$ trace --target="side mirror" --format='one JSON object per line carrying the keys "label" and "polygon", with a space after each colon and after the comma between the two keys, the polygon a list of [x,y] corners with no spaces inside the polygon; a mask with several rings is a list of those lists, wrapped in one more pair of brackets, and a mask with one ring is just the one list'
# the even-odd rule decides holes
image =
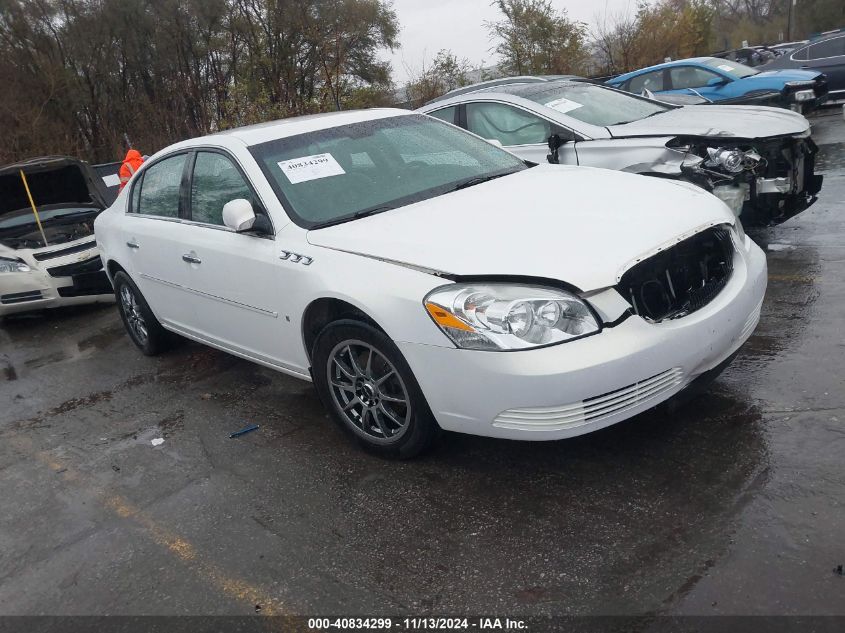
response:
{"label": "side mirror", "polygon": [[245,199],[234,199],[225,204],[222,211],[222,215],[225,226],[238,232],[245,231],[252,229],[256,220],[256,216],[251,203]]}
{"label": "side mirror", "polygon": [[548,162],[552,164],[559,164],[559,148],[571,139],[562,137],[559,133],[554,133],[548,139],[548,144],[550,152],[547,156]]}
{"label": "side mirror", "polygon": [[707,87],[718,87],[726,85],[728,82],[728,80],[722,77],[712,77],[707,83]]}

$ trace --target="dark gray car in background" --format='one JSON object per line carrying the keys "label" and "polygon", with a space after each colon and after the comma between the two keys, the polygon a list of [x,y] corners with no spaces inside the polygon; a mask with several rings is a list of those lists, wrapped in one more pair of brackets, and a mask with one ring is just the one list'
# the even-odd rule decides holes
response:
{"label": "dark gray car in background", "polygon": [[759,70],[796,69],[803,69],[812,70],[824,73],[827,77],[831,101],[845,99],[845,29],[808,42],[760,67]]}

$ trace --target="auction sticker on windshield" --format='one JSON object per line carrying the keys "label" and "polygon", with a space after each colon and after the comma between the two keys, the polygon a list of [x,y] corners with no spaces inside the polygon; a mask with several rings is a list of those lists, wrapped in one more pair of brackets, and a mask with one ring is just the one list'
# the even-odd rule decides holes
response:
{"label": "auction sticker on windshield", "polygon": [[562,113],[566,113],[581,107],[583,107],[583,104],[575,102],[565,98],[561,97],[545,104],[545,106]]}
{"label": "auction sticker on windshield", "polygon": [[291,183],[294,184],[327,177],[346,174],[344,170],[332,155],[328,153],[307,156],[295,159],[278,162],[279,167]]}

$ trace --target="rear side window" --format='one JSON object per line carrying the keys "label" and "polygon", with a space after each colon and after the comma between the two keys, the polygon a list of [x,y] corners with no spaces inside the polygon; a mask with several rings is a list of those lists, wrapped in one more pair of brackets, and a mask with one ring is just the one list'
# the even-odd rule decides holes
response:
{"label": "rear side window", "polygon": [[[187,154],[180,154],[163,160],[152,165],[144,170],[143,177],[139,184],[140,192],[137,197],[137,204],[133,204],[135,212],[148,215],[177,218],[179,213],[180,192],[183,172]],[[133,198],[135,198],[135,192],[133,188]]]}
{"label": "rear side window", "polygon": [[456,106],[449,106],[451,107],[444,108],[428,113],[428,115],[442,120],[448,123],[455,124],[456,122],[455,117],[457,109]]}
{"label": "rear side window", "polygon": [[194,167],[191,188],[191,216],[192,221],[223,226],[222,210],[224,205],[234,199],[245,199],[253,202],[252,191],[232,161],[220,153],[199,151],[197,155]]}
{"label": "rear side window", "polygon": [[827,40],[814,44],[809,47],[809,59],[813,60],[841,56],[845,55],[845,36]]}
{"label": "rear side window", "polygon": [[646,90],[656,92],[664,90],[663,70],[659,70],[637,76],[631,79],[628,84],[628,90],[633,93],[640,94]]}

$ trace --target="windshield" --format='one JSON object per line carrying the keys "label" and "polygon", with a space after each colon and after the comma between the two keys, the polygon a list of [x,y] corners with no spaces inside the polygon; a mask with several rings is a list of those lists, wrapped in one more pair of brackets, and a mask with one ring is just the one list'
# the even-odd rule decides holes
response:
{"label": "windshield", "polygon": [[[99,212],[100,208],[88,206],[87,207],[77,206],[71,207],[61,206],[52,206],[49,208],[38,208],[38,216],[42,224],[44,224],[51,220],[80,215]],[[36,224],[35,217],[31,209],[28,208],[0,217],[0,229],[7,229]]]}
{"label": "windshield", "polygon": [[557,84],[543,91],[521,96],[589,124],[601,126],[609,126],[637,121],[672,109],[673,107],[604,87],[585,83]]}
{"label": "windshield", "polygon": [[308,228],[315,228],[425,200],[470,184],[525,169],[525,164],[514,156],[472,135],[434,119],[416,114],[374,120],[327,129],[272,141],[251,147],[251,151],[282,202],[298,223]]}
{"label": "windshield", "polygon": [[730,60],[715,58],[704,61],[705,65],[719,70],[735,78],[739,79],[758,74],[760,72],[753,68],[737,62]]}

